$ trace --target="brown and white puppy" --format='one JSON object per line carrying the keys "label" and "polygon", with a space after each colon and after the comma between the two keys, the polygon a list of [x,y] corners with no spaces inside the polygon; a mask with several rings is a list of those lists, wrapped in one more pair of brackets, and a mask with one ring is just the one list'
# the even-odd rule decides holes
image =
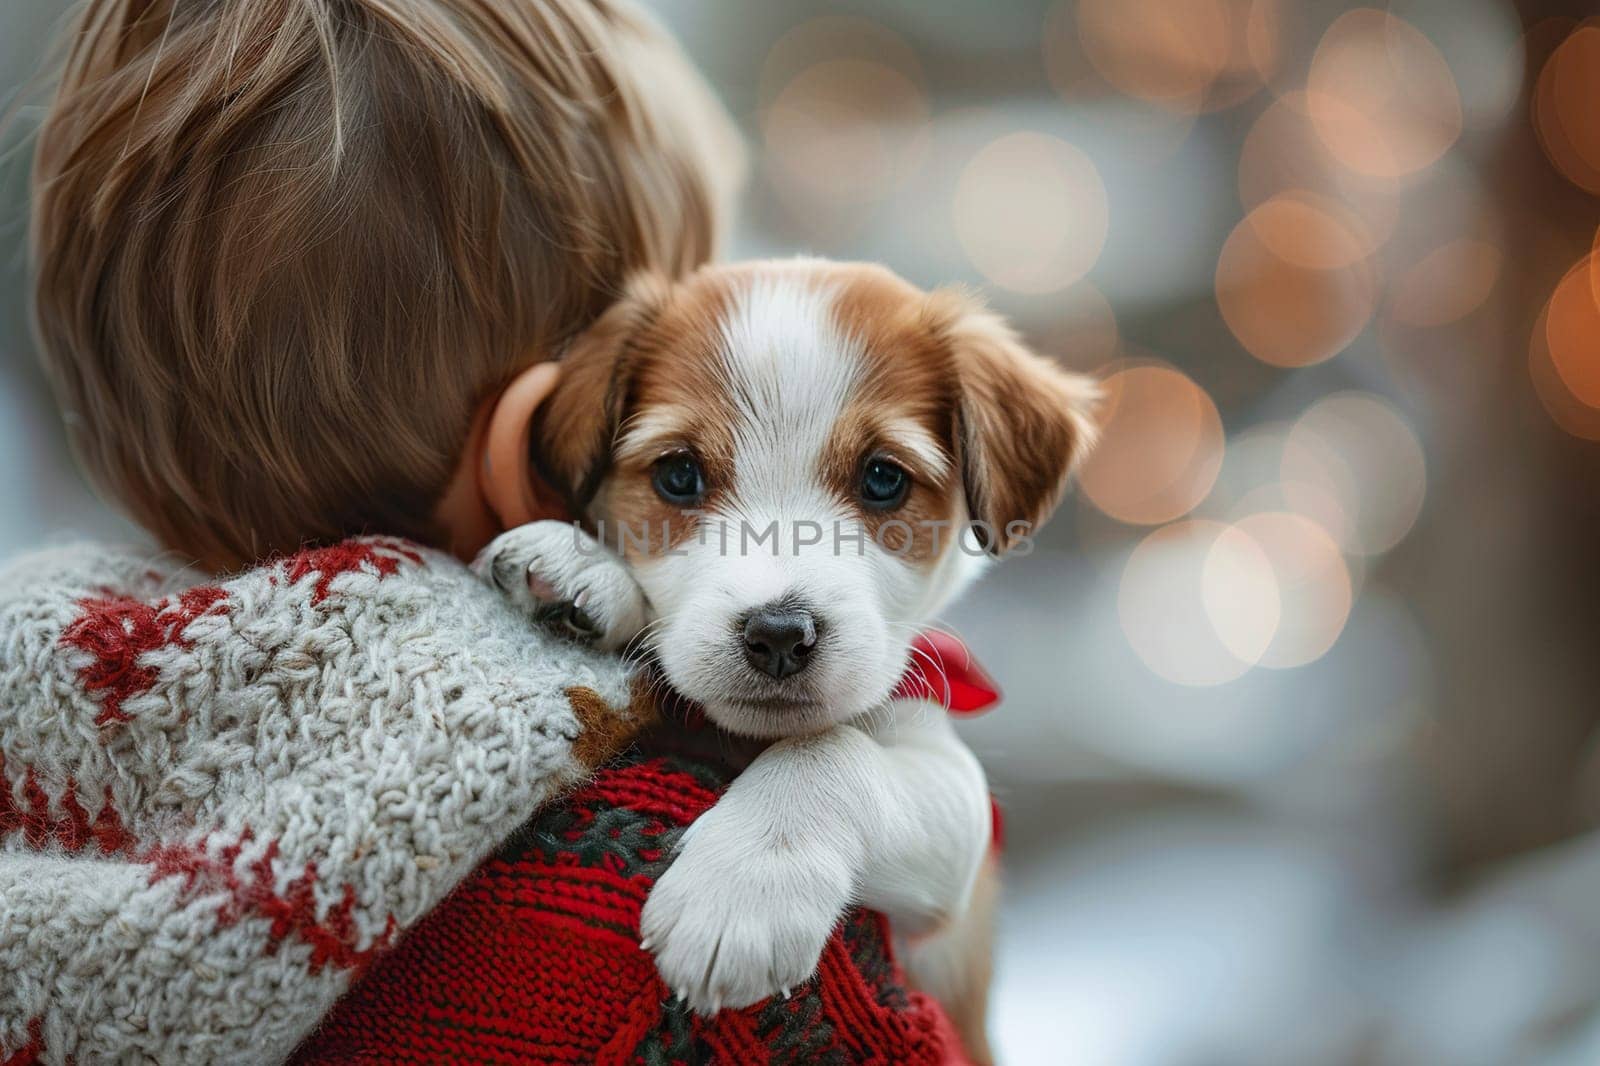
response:
{"label": "brown and white puppy", "polygon": [[[654,658],[667,681],[729,733],[772,741],[687,835],[643,911],[642,936],[668,983],[700,1011],[743,1006],[794,986],[814,972],[823,943],[846,907],[857,902],[888,912],[900,933],[922,933],[960,922],[991,841],[984,775],[936,706],[890,696],[911,663],[910,640],[985,564],[1027,538],[1054,506],[1072,466],[1091,441],[1093,386],[1025,350],[1000,320],[958,292],[924,293],[878,266],[799,260],[709,267],[676,284],[643,278],[565,355],[562,380],[535,428],[535,451],[548,481],[565,491],[585,526],[538,522],[504,534],[480,557],[479,569],[540,617],[558,620],[605,648],[633,644]],[[960,952],[917,951],[943,972],[915,974],[936,996],[982,997],[963,974],[987,971]]]}

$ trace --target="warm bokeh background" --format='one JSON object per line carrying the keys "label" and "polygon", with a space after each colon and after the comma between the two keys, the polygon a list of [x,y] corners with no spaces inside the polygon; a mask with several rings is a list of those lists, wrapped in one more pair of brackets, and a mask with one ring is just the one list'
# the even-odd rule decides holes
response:
{"label": "warm bokeh background", "polygon": [[[1009,562],[951,618],[1010,694],[1002,709],[966,730],[1010,815],[1009,878],[994,1019],[1009,1061],[1105,1066],[1590,1063],[1600,1061],[1600,836],[1600,750],[1595,746],[1600,660],[1600,265],[1600,28],[1592,3],[1495,0],[1395,0],[1383,9],[1319,0],[1016,0],[1012,2],[659,0],[656,4],[746,129],[755,168],[736,254],[812,253],[881,260],[920,283],[981,285],[1042,350],[1107,382],[1106,440],[1034,555]],[[26,145],[13,135],[0,170],[0,447],[0,552],[67,530],[118,531],[74,475],[29,349],[24,302]],[[10,99],[34,72],[60,0],[6,0],[0,11],[0,90]]]}

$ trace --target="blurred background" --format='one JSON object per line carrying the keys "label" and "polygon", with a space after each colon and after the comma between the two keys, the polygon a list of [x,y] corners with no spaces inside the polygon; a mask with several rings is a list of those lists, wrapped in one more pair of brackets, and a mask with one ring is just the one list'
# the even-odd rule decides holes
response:
{"label": "blurred background", "polygon": [[[746,131],[755,166],[732,253],[878,259],[925,286],[959,281],[984,290],[1041,351],[1106,382],[1106,438],[1033,554],[1005,563],[950,618],[1009,694],[999,711],[963,726],[1008,813],[1008,876],[993,1019],[1004,1061],[1119,1066],[1600,1064],[1600,522],[1600,23],[1593,4],[1528,0],[1397,0],[1381,8],[1312,0],[853,1],[657,0],[650,5],[680,37]],[[27,111],[0,164],[0,554],[70,531],[133,536],[81,486],[33,359],[25,314]],[[0,90],[8,101],[32,75],[63,2],[7,0],[0,10]]]}

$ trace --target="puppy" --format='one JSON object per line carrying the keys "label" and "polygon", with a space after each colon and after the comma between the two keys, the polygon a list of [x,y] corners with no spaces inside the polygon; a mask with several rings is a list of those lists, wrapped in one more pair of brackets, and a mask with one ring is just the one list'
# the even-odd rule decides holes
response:
{"label": "puppy", "polygon": [[547,520],[507,532],[487,547],[476,566],[530,611],[608,649],[634,645],[653,658],[666,681],[724,731],[761,742],[754,757],[717,805],[691,827],[642,911],[642,941],[668,985],[701,1012],[747,1005],[788,990],[814,974],[825,941],[847,907],[857,903],[888,913],[898,934],[917,938],[908,960],[914,981],[948,1005],[974,1055],[985,1059],[982,1007],[988,976],[987,914],[968,913],[975,897],[992,904],[994,886],[977,884],[990,849],[991,813],[984,775],[936,703],[892,696],[906,671],[938,667],[912,661],[912,637],[993,558],[1025,541],[1053,507],[1076,460],[1091,442],[1092,385],[1025,351],[1002,321],[957,292],[924,293],[878,266],[799,260],[709,267],[676,284],[643,277],[565,354],[562,381],[535,425],[534,453],[548,482],[565,493],[584,528]]}

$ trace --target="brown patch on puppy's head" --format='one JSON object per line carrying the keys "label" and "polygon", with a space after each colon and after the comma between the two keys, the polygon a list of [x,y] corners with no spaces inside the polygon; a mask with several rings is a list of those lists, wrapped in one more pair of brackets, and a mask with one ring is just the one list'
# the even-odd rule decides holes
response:
{"label": "brown patch on puppy's head", "polygon": [[[725,489],[732,481],[731,417],[714,384],[720,380],[718,326],[733,268],[707,269],[677,284],[651,274],[632,278],[622,298],[593,327],[576,339],[562,360],[562,377],[538,414],[533,434],[533,459],[545,479],[563,492],[571,510],[593,524],[607,522],[607,540],[629,557],[644,549],[660,551],[678,544],[695,530],[694,518],[658,499],[650,486],[652,468],[664,455],[680,450],[693,453],[708,472],[710,484]],[[635,539],[648,533],[648,544]]]}
{"label": "brown patch on puppy's head", "polygon": [[574,341],[561,360],[562,375],[554,391],[538,412],[532,431],[532,459],[544,480],[565,496],[574,513],[584,514],[609,464],[611,448],[627,398],[635,343],[668,300],[669,284],[656,276],[642,275],[629,280],[622,297]]}
{"label": "brown patch on puppy's head", "polygon": [[960,392],[957,438],[969,512],[990,553],[1000,555],[1042,525],[1058,502],[1070,474],[1095,441],[1094,409],[1100,390],[1089,378],[1069,373],[1027,350],[1004,321],[967,295],[946,290],[929,298],[935,328],[947,346]]}
{"label": "brown patch on puppy's head", "polygon": [[867,462],[876,457],[886,458],[909,473],[912,486],[903,504],[889,511],[859,510],[866,533],[903,560],[930,565],[954,542],[960,475],[953,436],[958,402],[953,363],[944,340],[930,325],[925,294],[883,267],[866,264],[831,264],[819,271],[818,283],[834,287],[834,313],[841,327],[860,342],[862,367],[854,394],[836,422],[823,461],[823,478],[842,499],[854,500]]}
{"label": "brown patch on puppy's head", "polygon": [[[857,396],[841,420],[831,450],[834,476],[842,482],[858,476],[863,441],[881,440],[883,451],[913,474],[915,486],[900,514],[866,516],[868,526],[911,560],[928,559],[935,545],[927,523],[952,518],[958,493],[964,492],[967,513],[983,546],[998,556],[1042,525],[1057,503],[1069,475],[1094,442],[1092,411],[1099,392],[1092,380],[1066,371],[1027,350],[1004,321],[970,296],[953,289],[924,294],[882,267],[852,264],[826,267],[822,277],[839,288],[835,306],[840,322],[864,343],[865,371]],[[892,524],[898,518],[914,529],[912,536]]]}

